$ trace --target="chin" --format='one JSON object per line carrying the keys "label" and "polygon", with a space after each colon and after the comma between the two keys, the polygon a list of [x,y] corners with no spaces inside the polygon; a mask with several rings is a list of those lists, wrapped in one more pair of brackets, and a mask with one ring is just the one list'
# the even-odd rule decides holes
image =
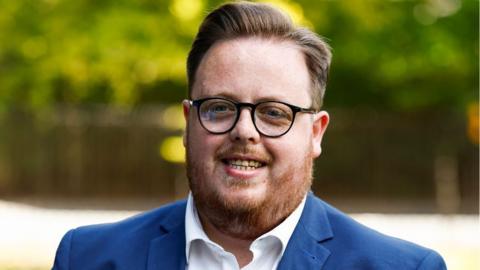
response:
{"label": "chin", "polygon": [[219,196],[223,201],[226,207],[230,209],[238,209],[247,210],[256,208],[261,205],[262,205],[266,198],[267,191],[265,185],[257,185],[253,186],[231,186],[225,189],[218,192]]}

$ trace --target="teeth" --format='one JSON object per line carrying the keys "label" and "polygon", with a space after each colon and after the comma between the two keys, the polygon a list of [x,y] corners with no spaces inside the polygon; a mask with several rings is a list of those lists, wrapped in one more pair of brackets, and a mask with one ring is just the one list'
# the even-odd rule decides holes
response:
{"label": "teeth", "polygon": [[261,167],[262,164],[260,162],[252,160],[229,160],[228,162],[230,166],[231,166],[236,169],[243,170],[252,170]]}

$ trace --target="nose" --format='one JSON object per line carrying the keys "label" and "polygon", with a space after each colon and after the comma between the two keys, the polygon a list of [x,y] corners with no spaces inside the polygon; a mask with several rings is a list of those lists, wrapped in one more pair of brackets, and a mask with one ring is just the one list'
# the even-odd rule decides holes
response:
{"label": "nose", "polygon": [[260,135],[255,126],[253,122],[251,108],[244,108],[246,107],[240,109],[239,118],[234,128],[230,131],[229,136],[232,141],[240,141],[246,143],[246,142],[253,143],[258,143],[260,139]]}

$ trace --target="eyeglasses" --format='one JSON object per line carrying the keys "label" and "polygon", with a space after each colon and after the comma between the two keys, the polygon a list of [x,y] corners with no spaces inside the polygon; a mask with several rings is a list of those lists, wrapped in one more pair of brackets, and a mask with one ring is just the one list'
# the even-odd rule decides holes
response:
{"label": "eyeglasses", "polygon": [[289,131],[293,124],[297,112],[313,114],[318,112],[314,109],[308,109],[295,106],[287,103],[275,101],[267,101],[256,103],[257,104],[237,102],[222,98],[213,97],[189,101],[190,105],[196,107],[199,120],[204,129],[213,134],[223,134],[232,130],[238,121],[242,107],[247,107],[251,109],[251,117],[256,130],[262,135],[268,137],[279,137],[285,134]]}

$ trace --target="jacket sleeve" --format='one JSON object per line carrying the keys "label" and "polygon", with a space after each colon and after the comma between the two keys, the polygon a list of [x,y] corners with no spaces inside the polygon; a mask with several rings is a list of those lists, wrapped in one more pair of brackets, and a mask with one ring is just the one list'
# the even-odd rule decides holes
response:
{"label": "jacket sleeve", "polygon": [[429,252],[421,262],[417,269],[420,270],[446,270],[447,268],[445,263],[443,259],[437,252],[433,251]]}
{"label": "jacket sleeve", "polygon": [[73,229],[69,231],[63,236],[63,237],[57,249],[53,267],[52,270],[66,270],[70,269],[69,264],[70,264],[69,260],[70,256],[71,244],[72,236],[74,231]]}

